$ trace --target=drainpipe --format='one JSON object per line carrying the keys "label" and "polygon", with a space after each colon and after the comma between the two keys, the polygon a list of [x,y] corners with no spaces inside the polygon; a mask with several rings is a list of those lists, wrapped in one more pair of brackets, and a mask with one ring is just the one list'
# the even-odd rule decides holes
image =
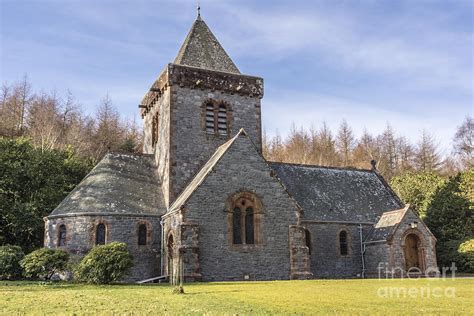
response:
{"label": "drainpipe", "polygon": [[164,267],[163,263],[164,263],[163,257],[164,251],[164,230],[163,226],[164,222],[162,218],[160,219],[161,231],[161,245],[160,262],[160,275],[163,276],[164,271]]}
{"label": "drainpipe", "polygon": [[363,243],[363,237],[362,228],[362,224],[359,224],[359,229],[360,245],[361,257],[362,265],[362,269],[361,276],[364,280],[365,276],[365,261],[364,257],[365,251],[365,246]]}

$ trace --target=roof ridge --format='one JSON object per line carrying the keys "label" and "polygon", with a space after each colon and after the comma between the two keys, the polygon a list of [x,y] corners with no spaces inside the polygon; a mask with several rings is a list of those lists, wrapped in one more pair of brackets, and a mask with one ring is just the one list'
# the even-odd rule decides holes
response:
{"label": "roof ridge", "polygon": [[275,164],[290,165],[300,167],[316,168],[327,169],[339,170],[356,171],[366,172],[373,173],[373,169],[365,169],[353,167],[346,167],[326,166],[312,164],[296,163],[286,162],[268,161],[269,164]]}

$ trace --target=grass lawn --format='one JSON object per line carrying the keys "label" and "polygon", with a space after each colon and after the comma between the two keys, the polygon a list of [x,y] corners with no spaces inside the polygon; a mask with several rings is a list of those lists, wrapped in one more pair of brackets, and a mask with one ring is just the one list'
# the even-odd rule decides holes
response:
{"label": "grass lawn", "polygon": [[106,314],[288,314],[314,314],[318,313],[359,314],[474,314],[474,279],[440,280],[419,279],[421,280],[326,280],[213,283],[194,283],[185,285],[185,294],[179,295],[173,294],[169,285],[120,285],[98,286],[62,283],[0,282],[0,314]]}

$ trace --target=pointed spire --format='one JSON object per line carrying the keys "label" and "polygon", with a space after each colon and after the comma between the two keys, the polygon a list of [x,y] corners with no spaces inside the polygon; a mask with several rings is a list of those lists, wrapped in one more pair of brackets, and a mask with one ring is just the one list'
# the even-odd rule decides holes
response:
{"label": "pointed spire", "polygon": [[240,74],[240,72],[201,17],[200,14],[200,7],[198,3],[197,11],[198,15],[176,57],[174,63],[176,64],[212,70]]}

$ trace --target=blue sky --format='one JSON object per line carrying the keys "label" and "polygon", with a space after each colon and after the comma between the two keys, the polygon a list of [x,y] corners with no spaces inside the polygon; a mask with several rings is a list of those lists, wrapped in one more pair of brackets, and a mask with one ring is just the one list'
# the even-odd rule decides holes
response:
{"label": "blue sky", "polygon": [[[423,128],[429,130],[447,152],[456,128],[468,114],[473,115],[473,2],[457,0],[447,1],[421,0],[399,1],[388,0],[266,1],[201,1],[202,16],[242,72],[265,78],[265,96],[263,100],[263,124],[269,134],[287,134],[292,124],[318,127],[325,120],[334,131],[345,118],[358,136],[365,128],[375,134],[380,133],[389,121],[397,132],[415,142]],[[196,1],[119,0],[1,0],[1,82],[20,80],[26,72],[35,90],[56,91],[63,95],[69,88],[86,111],[93,112],[102,97],[108,92],[122,116],[139,119],[137,106],[143,95],[167,63],[173,60],[196,16]]]}

